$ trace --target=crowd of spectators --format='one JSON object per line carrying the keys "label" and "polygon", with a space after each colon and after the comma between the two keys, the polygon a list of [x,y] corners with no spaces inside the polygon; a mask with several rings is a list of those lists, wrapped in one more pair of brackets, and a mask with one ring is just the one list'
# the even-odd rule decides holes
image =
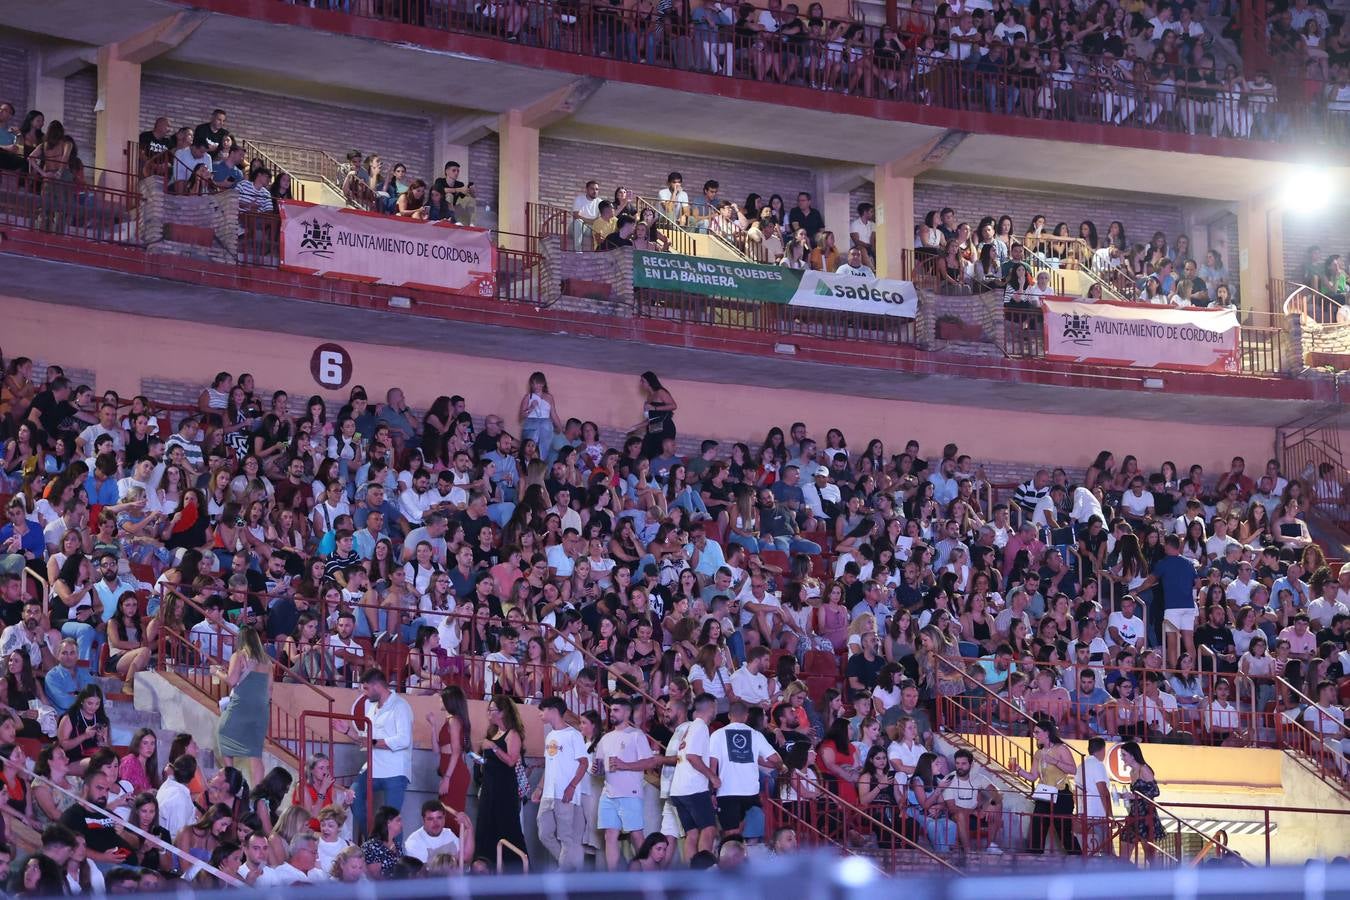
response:
{"label": "crowd of spectators", "polygon": [[[1350,109],[1350,26],[1316,2],[1269,2],[1267,34],[1272,70],[1243,72],[1238,64],[1216,64],[1215,27],[1226,41],[1240,42],[1245,35],[1238,3],[1131,0],[1120,2],[977,0],[902,4],[894,26],[869,24],[857,13],[845,19],[828,16],[821,5],[767,0],[767,5],[702,0],[680,3],[635,0],[630,4],[585,4],[570,0],[539,4],[511,0],[466,11],[451,7],[429,13],[450,28],[489,32],[514,42],[592,53],[609,58],[885,98],[1051,119],[1102,122],[1242,138],[1283,139],[1314,121],[1301,106],[1324,109],[1343,124]],[[1298,110],[1276,104],[1281,96],[1299,98]]]}
{"label": "crowd of spectators", "polygon": [[598,181],[588,181],[572,203],[568,245],[579,250],[606,250],[629,246],[642,250],[670,251],[675,230],[714,236],[736,247],[751,260],[795,269],[870,275],[876,252],[874,206],[870,203],[860,203],[845,235],[827,227],[821,211],[814,206],[811,193],[800,191],[788,207],[780,194],[748,193],[743,205],[722,195],[719,181],[708,178],[692,200],[681,172],[672,170],[654,197],[644,198],[620,184],[611,195],[603,195]]}
{"label": "crowd of spectators", "polygon": [[[269,160],[256,155],[250,160],[243,140],[227,129],[228,113],[217,107],[208,120],[194,127],[183,126],[175,129],[169,117],[161,116],[139,138],[143,174],[163,177],[172,193],[196,195],[236,189],[241,214],[276,214],[280,200],[298,199],[291,173],[269,167]],[[448,221],[471,226],[476,209],[475,186],[459,181],[459,162],[446,162],[443,176],[429,184],[420,178],[410,178],[405,163],[387,164],[379,154],[348,150],[335,183],[349,206],[422,221]]]}
{"label": "crowd of spectators", "polygon": [[958,222],[952,208],[929,211],[915,230],[916,253],[940,260],[931,272],[947,291],[1003,291],[1006,305],[1033,307],[1040,297],[1061,293],[1051,288],[1050,273],[1057,269],[1083,270],[1093,275],[1082,300],[1101,300],[1105,290],[1124,299],[1177,307],[1219,307],[1236,305],[1236,287],[1220,253],[1211,247],[1198,261],[1188,235],[1180,234],[1170,240],[1163,231],[1155,231],[1147,243],[1129,240],[1124,223],[1112,220],[1103,232],[1092,219],[1079,222],[1076,235],[1066,221],[1051,228],[1045,215],[1033,215],[1024,234],[1019,232],[1011,216],[984,216],[973,229],[968,222]]}
{"label": "crowd of spectators", "polygon": [[[817,442],[803,422],[772,429],[757,447],[706,440],[692,457],[676,452],[676,399],[653,372],[641,375],[642,421],[611,447],[595,423],[570,417],[541,372],[530,375],[511,426],[499,411],[475,419],[462,396],[441,396],[419,416],[396,386],[377,404],[358,385],[335,417],[321,398],[262,392],[249,374],[218,373],[191,412],[170,423],[143,398],[98,397],[51,365],[37,382],[30,359],[7,363],[0,393],[7,523],[0,531],[0,647],[10,673],[0,684],[0,756],[46,777],[79,776],[87,799],[125,811],[228,872],[285,881],[410,875],[422,865],[483,867],[471,847],[522,846],[521,807],[537,815],[541,843],[561,865],[650,868],[743,853],[743,842],[788,845],[792,831],[766,835],[762,791],[790,809],[819,800],[886,807],[895,830],[938,852],[1001,851],[1000,842],[1042,852],[1074,797],[1038,800],[1026,835],[994,832],[996,784],[932,742],[948,698],[986,705],[1009,732],[1034,735],[1067,792],[1058,733],[1136,741],[1271,742],[1300,727],[1341,767],[1350,571],[1333,577],[1302,516],[1308,503],[1341,501],[1340,472],[1283,473],[1273,460],[1253,479],[1240,458],[1216,478],[1163,460],[1154,473],[1104,450],[1084,472],[1038,471],[1001,502],[981,467],[952,444],[931,458],[912,440],[898,453],[875,437],[860,451],[833,427]],[[307,775],[318,789],[287,804],[289,775],[223,768],[199,780],[189,739],[160,764],[151,738],[139,734],[121,759],[111,746],[101,686],[118,677],[128,693],[166,635],[184,635],[204,664],[223,665],[257,643],[284,679],[362,687],[373,729],[375,798],[334,786],[323,759]],[[134,857],[160,877],[192,874],[128,836],[7,776],[9,810],[40,825],[58,818],[86,839],[88,860],[119,869]],[[411,692],[439,692],[446,714],[430,716],[442,777],[418,833],[402,838],[401,803],[410,775]],[[520,704],[536,706],[549,727],[542,781],[524,770]],[[466,699],[490,699],[487,734],[472,734]],[[470,764],[481,769],[476,820],[467,820]],[[1139,835],[1153,827],[1143,799],[1126,814]],[[23,569],[50,586],[46,597],[23,594]],[[1144,778],[1131,789],[1151,800],[1158,787]],[[1088,805],[1090,819],[1110,817],[1110,806]],[[1062,851],[1087,836],[1059,833]],[[340,843],[353,820],[357,850]],[[206,798],[194,811],[181,786]]]}

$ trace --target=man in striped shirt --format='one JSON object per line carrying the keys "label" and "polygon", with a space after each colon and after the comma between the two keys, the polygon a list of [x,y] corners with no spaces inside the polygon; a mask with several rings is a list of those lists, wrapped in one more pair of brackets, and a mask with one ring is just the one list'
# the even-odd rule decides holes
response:
{"label": "man in striped shirt", "polygon": [[239,196],[239,213],[265,213],[273,211],[273,199],[269,190],[272,179],[272,172],[263,166],[254,171],[252,178],[239,181],[235,188]]}
{"label": "man in striped shirt", "polygon": [[1016,488],[1013,498],[1025,515],[1032,515],[1041,499],[1048,494],[1051,478],[1049,471],[1042,469],[1036,472],[1034,476],[1021,484]]}

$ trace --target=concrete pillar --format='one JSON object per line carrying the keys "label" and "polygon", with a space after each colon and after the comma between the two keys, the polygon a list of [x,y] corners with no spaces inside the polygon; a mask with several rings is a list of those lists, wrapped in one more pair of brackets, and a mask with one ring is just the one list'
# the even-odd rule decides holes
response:
{"label": "concrete pillar", "polygon": [[499,231],[515,234],[528,234],[527,204],[539,202],[539,129],[525,124],[520,110],[511,110],[498,117],[499,151],[498,195],[499,205],[497,218]]}
{"label": "concrete pillar", "polygon": [[1239,304],[1243,310],[1276,312],[1283,298],[1271,297],[1269,287],[1271,279],[1284,279],[1283,209],[1268,197],[1258,196],[1241,201],[1238,205],[1239,279]]}
{"label": "concrete pillar", "polygon": [[874,166],[875,241],[877,249],[876,272],[882,278],[901,278],[910,275],[905,259],[913,248],[914,208],[914,176],[895,173],[893,163]]}
{"label": "concrete pillar", "polygon": [[[816,177],[813,193],[813,204],[822,214],[826,228],[834,233],[836,245],[843,252],[848,248],[848,230],[852,215],[847,186],[837,183],[838,179],[830,177],[830,173],[822,172]],[[795,204],[795,197],[789,202]]]}
{"label": "concrete pillar", "polygon": [[129,142],[138,140],[140,129],[140,92],[141,64],[123,59],[120,44],[102,46],[97,53],[97,88],[95,146],[95,166],[118,173],[127,169],[126,150]]}

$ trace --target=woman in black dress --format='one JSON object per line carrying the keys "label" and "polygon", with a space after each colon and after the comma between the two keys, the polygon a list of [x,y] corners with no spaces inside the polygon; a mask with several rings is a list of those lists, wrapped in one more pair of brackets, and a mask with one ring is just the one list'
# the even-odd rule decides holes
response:
{"label": "woman in black dress", "polygon": [[[525,846],[520,820],[520,791],[515,767],[523,758],[523,727],[513,700],[503,695],[494,695],[488,706],[488,732],[479,749],[483,757],[482,778],[474,843],[489,859],[495,854],[499,841],[505,839],[523,852]],[[519,867],[519,858],[508,850],[504,855],[508,868],[513,870]]]}
{"label": "woman in black dress", "polygon": [[677,405],[669,391],[664,387],[654,372],[646,371],[640,377],[640,386],[646,397],[643,407],[645,419],[635,427],[631,433],[643,433],[643,439],[641,456],[650,459],[661,455],[663,438],[676,436],[676,429],[673,417]]}

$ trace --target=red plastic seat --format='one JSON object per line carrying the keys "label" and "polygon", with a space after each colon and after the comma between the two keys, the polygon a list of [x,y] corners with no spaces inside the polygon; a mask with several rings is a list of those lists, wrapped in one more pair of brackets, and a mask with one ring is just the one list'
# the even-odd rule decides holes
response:
{"label": "red plastic seat", "polygon": [[790,569],[790,560],[788,554],[778,550],[761,550],[759,554],[761,560],[765,565],[777,567],[785,573],[788,573]]}

